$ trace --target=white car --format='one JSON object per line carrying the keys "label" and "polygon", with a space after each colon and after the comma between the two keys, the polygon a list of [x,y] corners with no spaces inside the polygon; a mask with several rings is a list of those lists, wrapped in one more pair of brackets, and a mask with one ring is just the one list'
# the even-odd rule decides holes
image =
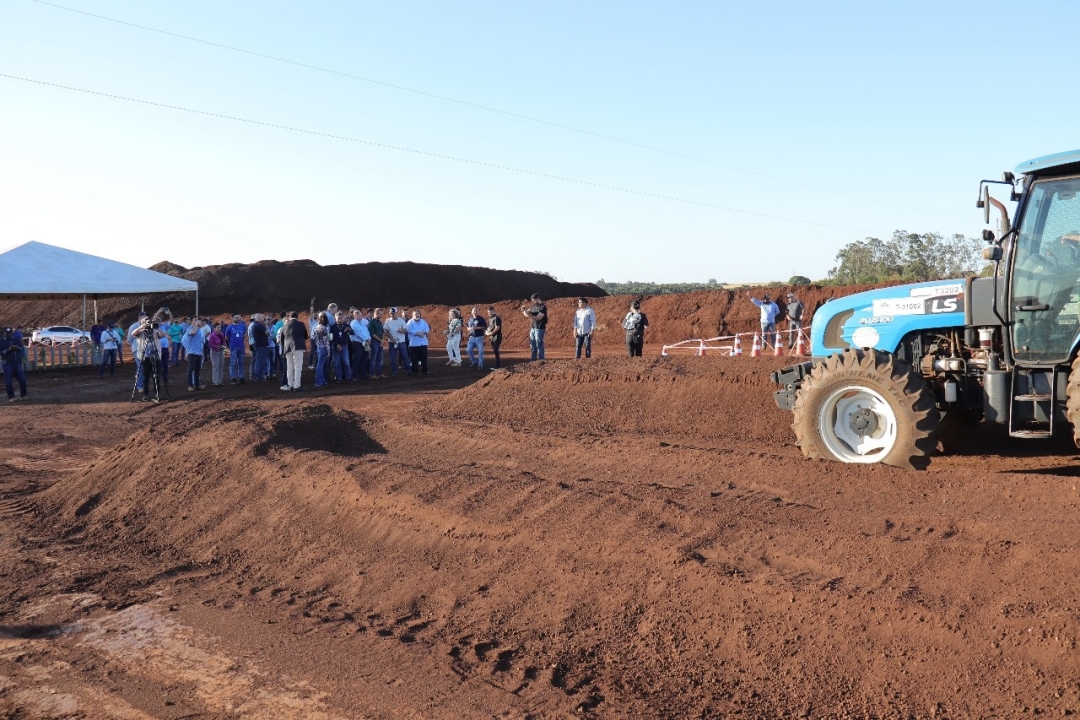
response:
{"label": "white car", "polygon": [[45,345],[69,343],[83,343],[90,342],[91,338],[89,333],[69,326],[52,326],[33,331],[31,338],[32,342]]}

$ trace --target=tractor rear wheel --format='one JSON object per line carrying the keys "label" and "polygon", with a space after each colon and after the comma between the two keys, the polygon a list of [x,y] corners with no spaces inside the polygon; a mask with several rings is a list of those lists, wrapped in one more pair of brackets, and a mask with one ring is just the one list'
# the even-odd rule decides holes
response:
{"label": "tractor rear wheel", "polygon": [[806,457],[829,459],[847,463],[879,463],[924,470],[936,448],[940,418],[932,389],[910,364],[890,354],[874,350],[849,349],[816,366],[803,382],[796,396],[794,407],[793,428],[800,448]]}
{"label": "tractor rear wheel", "polygon": [[1072,363],[1067,385],[1066,398],[1066,418],[1072,425],[1074,443],[1080,448],[1080,355]]}

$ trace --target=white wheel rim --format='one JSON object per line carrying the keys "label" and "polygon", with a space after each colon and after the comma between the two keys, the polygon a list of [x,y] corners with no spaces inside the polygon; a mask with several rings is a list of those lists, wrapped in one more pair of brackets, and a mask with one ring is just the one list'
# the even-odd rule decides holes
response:
{"label": "white wheel rim", "polygon": [[[898,424],[895,412],[882,395],[864,386],[852,385],[834,390],[821,405],[818,420],[822,439],[829,450],[837,459],[849,463],[874,463],[883,461],[896,444]],[[877,427],[869,434],[860,435],[851,427],[852,417],[857,412],[865,414],[865,410],[872,413]]]}

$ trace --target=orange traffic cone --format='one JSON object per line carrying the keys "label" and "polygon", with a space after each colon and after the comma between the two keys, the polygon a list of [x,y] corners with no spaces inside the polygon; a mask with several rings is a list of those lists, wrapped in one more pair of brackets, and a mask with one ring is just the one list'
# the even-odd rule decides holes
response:
{"label": "orange traffic cone", "polygon": [[734,357],[741,357],[743,353],[739,336],[735,334],[734,341],[730,355]]}
{"label": "orange traffic cone", "polygon": [[808,351],[806,339],[801,329],[797,333],[797,341],[795,351],[795,355],[804,356],[808,354]]}
{"label": "orange traffic cone", "polygon": [[761,338],[759,334],[755,332],[754,336],[750,356],[756,358],[761,356],[762,351]]}
{"label": "orange traffic cone", "polygon": [[773,334],[774,340],[774,356],[780,357],[785,355],[785,349],[783,340],[780,336],[779,332]]}
{"label": "orange traffic cone", "polygon": [[697,354],[699,356],[706,356],[706,347],[703,340],[699,342],[699,348]]}

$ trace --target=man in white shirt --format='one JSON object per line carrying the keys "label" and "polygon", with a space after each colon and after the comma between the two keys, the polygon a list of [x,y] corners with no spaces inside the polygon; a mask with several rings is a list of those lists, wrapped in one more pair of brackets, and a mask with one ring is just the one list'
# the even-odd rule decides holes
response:
{"label": "man in white shirt", "polygon": [[390,358],[391,377],[396,376],[399,357],[402,368],[407,372],[411,372],[411,365],[408,350],[408,340],[406,328],[406,320],[398,315],[398,307],[390,307],[389,312],[389,318],[384,324],[384,331],[388,339]]}
{"label": "man in white shirt", "polygon": [[406,325],[408,337],[411,366],[411,374],[416,374],[418,367],[422,369],[423,374],[428,374],[428,336],[430,332],[430,327],[426,321],[422,319],[420,310],[412,310],[412,318]]}
{"label": "man in white shirt", "polygon": [[574,325],[576,348],[576,358],[581,359],[582,347],[584,346],[586,359],[591,358],[591,344],[592,334],[596,326],[596,319],[594,310],[590,307],[587,297],[579,297],[578,302],[578,307],[575,313]]}

